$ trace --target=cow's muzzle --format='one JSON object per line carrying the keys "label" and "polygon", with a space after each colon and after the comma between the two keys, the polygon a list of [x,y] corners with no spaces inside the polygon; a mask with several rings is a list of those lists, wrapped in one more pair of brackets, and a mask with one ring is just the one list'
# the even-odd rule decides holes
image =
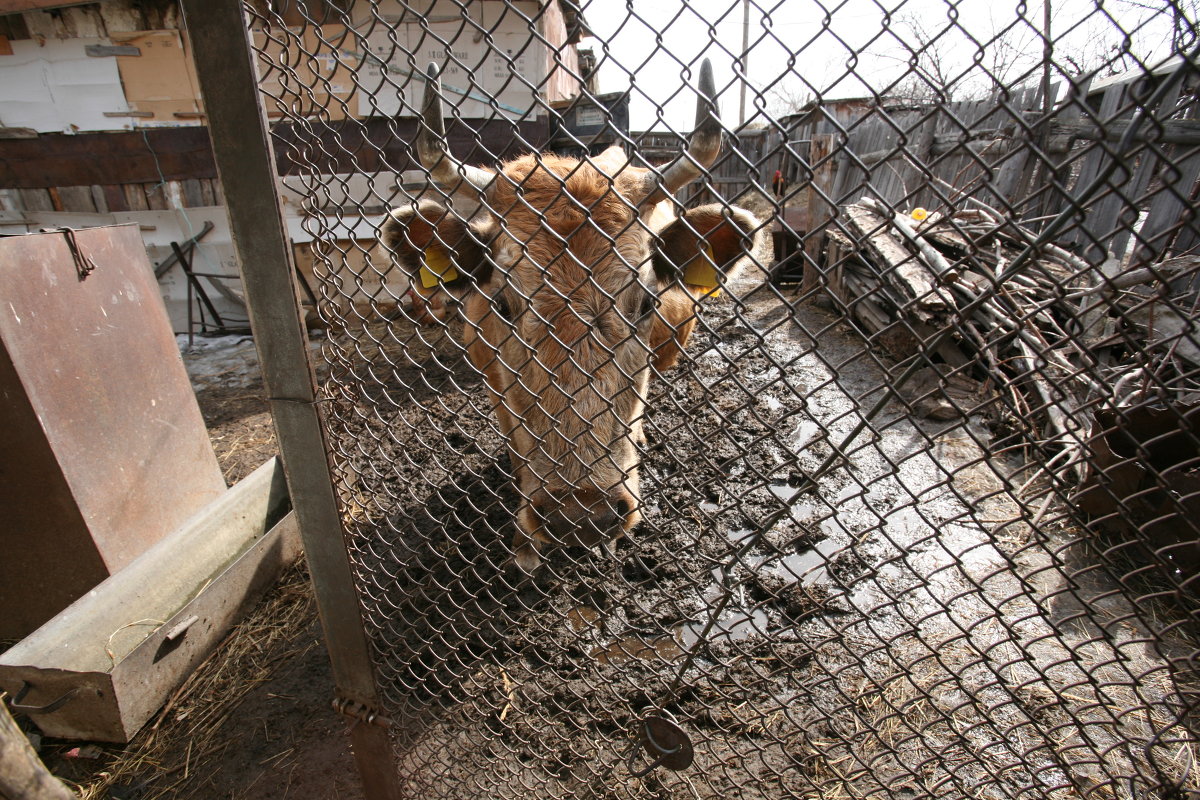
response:
{"label": "cow's muzzle", "polygon": [[636,504],[634,498],[627,490],[621,488],[605,493],[584,490],[558,497],[552,496],[533,504],[535,514],[541,521],[545,537],[551,543],[569,547],[574,546],[591,547],[618,537],[635,522],[634,513]]}

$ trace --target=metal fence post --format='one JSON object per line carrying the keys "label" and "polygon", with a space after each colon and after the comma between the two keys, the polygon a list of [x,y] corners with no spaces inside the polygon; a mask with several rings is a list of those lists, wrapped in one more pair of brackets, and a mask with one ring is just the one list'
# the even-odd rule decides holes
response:
{"label": "metal fence post", "polygon": [[[259,103],[255,65],[246,18],[240,0],[182,0],[215,156],[243,276],[247,304],[294,507],[297,513],[339,698],[369,709],[377,709],[376,681],[347,552],[316,400],[316,388],[300,306],[293,282],[292,260],[277,193],[274,156],[265,114]],[[387,730],[361,721],[352,728],[354,754],[369,800],[401,797]]]}

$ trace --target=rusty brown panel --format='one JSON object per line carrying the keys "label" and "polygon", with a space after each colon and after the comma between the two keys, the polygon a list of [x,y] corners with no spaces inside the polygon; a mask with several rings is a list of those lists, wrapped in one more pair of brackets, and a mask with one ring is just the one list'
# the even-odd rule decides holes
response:
{"label": "rusty brown panel", "polygon": [[[143,552],[225,488],[136,225],[77,231],[78,252],[96,266],[84,278],[64,234],[42,234],[0,239],[0,345],[11,368],[0,374],[4,404],[0,427],[7,473],[0,492],[0,518],[16,517],[26,524],[0,526],[0,636],[18,636],[63,608],[63,595],[79,594]],[[62,592],[44,589],[53,580]]]}
{"label": "rusty brown panel", "polygon": [[0,507],[3,511],[5,533],[0,535],[4,551],[0,564],[0,638],[23,636],[107,577],[108,573],[94,543],[80,536],[75,542],[69,558],[60,558],[61,541],[44,534],[48,519],[64,530],[81,531],[87,528],[65,479],[39,425],[37,413],[20,387],[20,380],[5,349],[0,346],[0,452],[22,456],[0,458]]}

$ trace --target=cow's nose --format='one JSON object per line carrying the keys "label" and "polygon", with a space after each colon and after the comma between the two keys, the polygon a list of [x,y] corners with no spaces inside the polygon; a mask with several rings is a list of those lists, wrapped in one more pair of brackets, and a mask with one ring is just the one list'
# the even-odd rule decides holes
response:
{"label": "cow's nose", "polygon": [[622,534],[629,515],[633,508],[632,497],[625,492],[621,492],[614,496],[595,497],[572,495],[560,500],[549,499],[537,505],[539,514],[544,521],[547,534],[558,543],[569,546],[593,547],[603,541],[611,540]]}

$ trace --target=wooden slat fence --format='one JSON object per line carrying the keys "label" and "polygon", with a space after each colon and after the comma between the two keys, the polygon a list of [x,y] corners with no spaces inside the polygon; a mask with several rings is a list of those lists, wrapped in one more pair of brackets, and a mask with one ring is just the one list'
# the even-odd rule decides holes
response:
{"label": "wooden slat fence", "polygon": [[[872,99],[818,103],[770,128],[741,130],[708,180],[694,187],[689,199],[693,204],[717,198],[745,202],[747,193],[774,199],[773,177],[778,169],[788,188],[778,200],[777,230],[781,237],[808,237],[836,225],[836,209],[865,198],[877,199],[903,212],[917,207],[946,212],[970,208],[976,199],[1035,231],[1048,219],[1075,207],[1075,224],[1058,239],[1095,265],[1115,256],[1117,263],[1143,264],[1194,251],[1200,240],[1194,218],[1200,172],[1200,130],[1194,81],[1166,95],[1136,132],[1134,153],[1117,164],[1105,190],[1087,206],[1081,205],[1083,191],[1112,164],[1115,149],[1141,101],[1150,96],[1161,75],[1091,87],[1089,80],[1054,85],[1052,109],[1047,117],[1040,85],[1013,89],[987,99],[933,104],[914,104]],[[832,148],[822,143],[831,135]]]}

